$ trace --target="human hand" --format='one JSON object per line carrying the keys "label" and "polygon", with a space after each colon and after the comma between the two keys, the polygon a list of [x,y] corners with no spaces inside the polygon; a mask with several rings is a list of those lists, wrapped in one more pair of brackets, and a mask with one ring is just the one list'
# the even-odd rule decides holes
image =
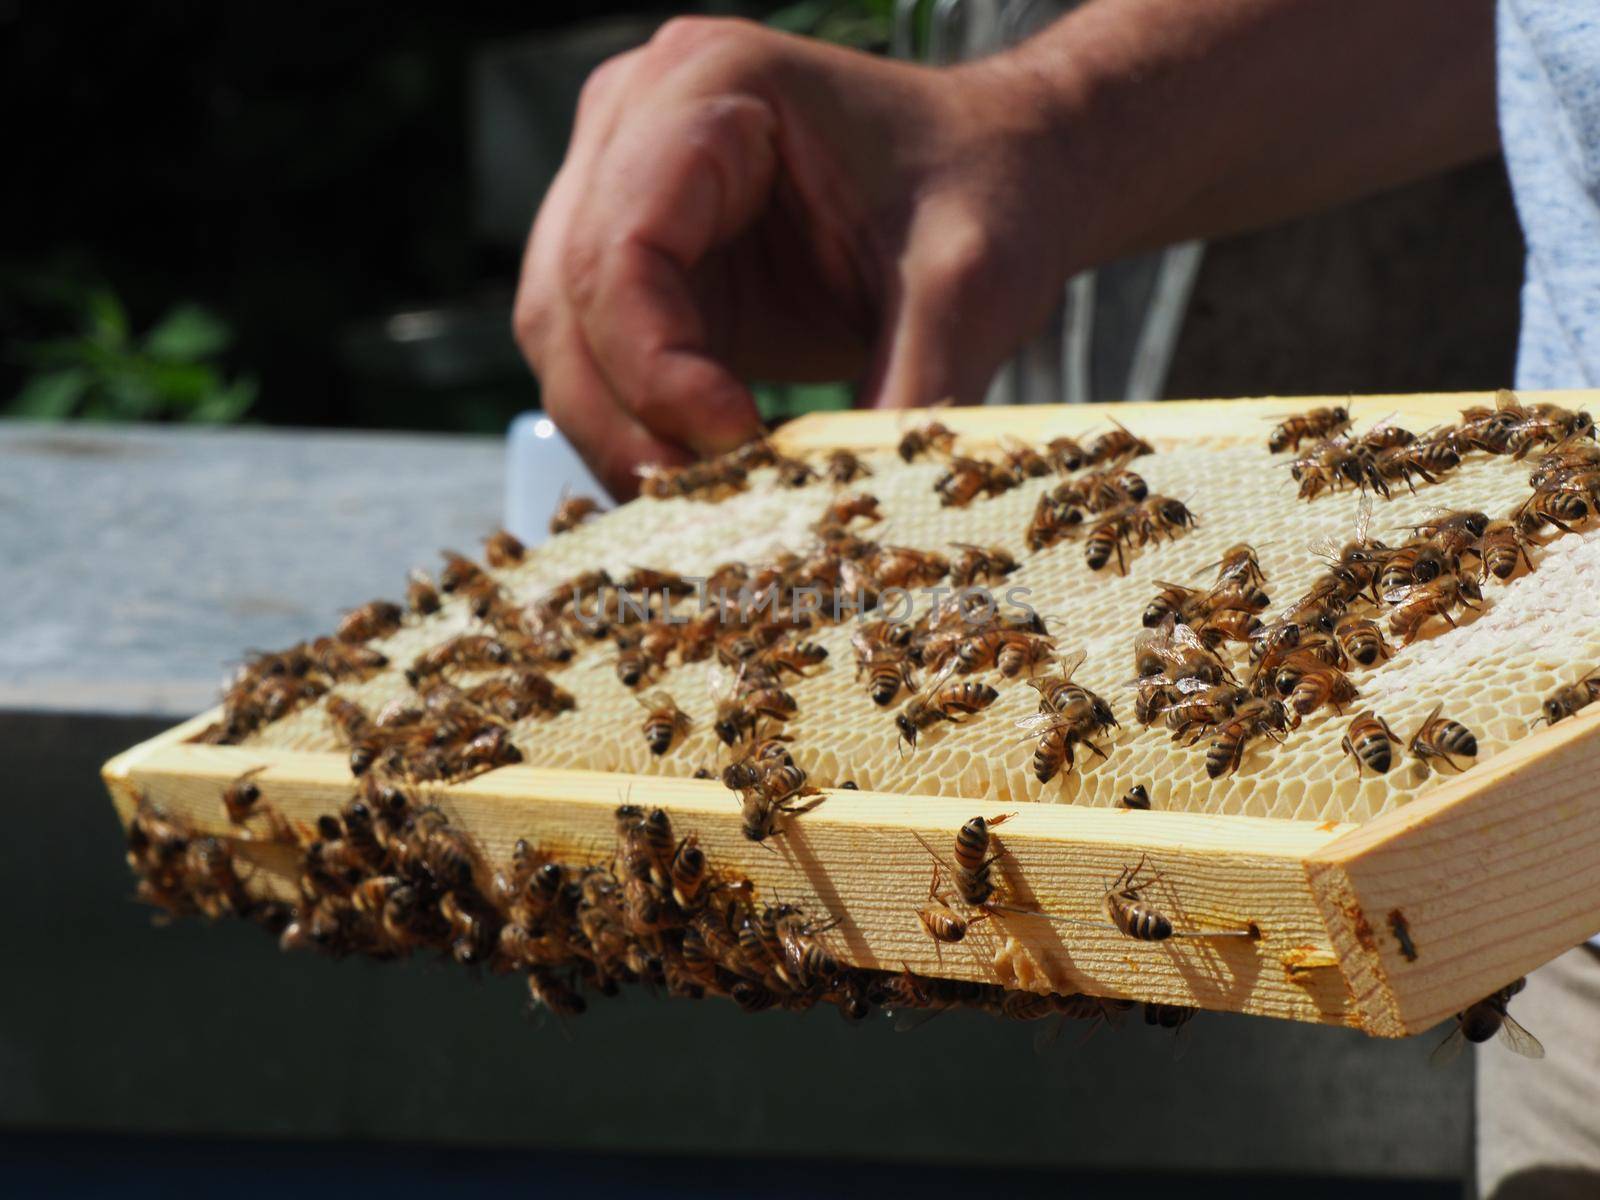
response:
{"label": "human hand", "polygon": [[513,320],[519,345],[540,378],[547,410],[614,494],[636,491],[635,467],[722,452],[758,433],[759,423],[745,380],[858,380],[862,404],[895,407],[980,399],[994,370],[1052,311],[1068,269],[1061,244],[1056,136],[1027,74],[1002,60],[938,70],[869,56],[736,21],[692,18],[668,22],[649,44],[602,64],[584,87],[568,156],[537,217],[526,249]]}

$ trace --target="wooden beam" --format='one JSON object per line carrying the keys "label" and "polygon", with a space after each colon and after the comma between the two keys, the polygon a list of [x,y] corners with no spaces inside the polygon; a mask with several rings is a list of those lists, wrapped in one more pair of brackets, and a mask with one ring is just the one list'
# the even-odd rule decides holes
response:
{"label": "wooden beam", "polygon": [[1411,804],[1354,829],[1310,855],[1308,875],[1350,985],[1361,1024],[1373,1032],[1395,1036],[1420,1032],[1600,931],[1600,707],[1531,735]]}
{"label": "wooden beam", "polygon": [[[1352,827],[1243,817],[1024,805],[995,834],[1006,855],[994,868],[1008,902],[1105,926],[1103,899],[1109,881],[1142,858],[1164,878],[1146,896],[1181,928],[1259,928],[1259,939],[1179,939],[1157,944],[1134,941],[1109,928],[1087,928],[1010,914],[977,924],[963,944],[936,949],[915,914],[927,898],[933,864],[914,833],[948,856],[957,828],[972,815],[995,816],[995,805],[983,801],[842,791],[765,843],[751,843],[740,834],[737,806],[721,783],[513,766],[425,795],[475,838],[489,862],[504,862],[516,838],[525,837],[565,861],[609,861],[614,849],[613,810],[623,800],[666,808],[680,833],[695,831],[716,868],[752,880],[764,895],[844,918],[831,938],[839,957],[855,965],[997,982],[1036,990],[1077,991],[1339,1024],[1356,1018],[1305,872],[1304,861]],[[220,803],[220,792],[237,774],[256,767],[264,801],[298,822],[337,810],[355,791],[343,757],[178,743],[158,738],[108,764],[107,777],[124,821],[141,796],[207,830],[230,833]],[[288,869],[269,855],[257,860],[269,871]]]}
{"label": "wooden beam", "polygon": [[[1237,441],[1258,436],[1263,447],[1273,421],[1316,406],[1346,405],[1358,423],[1368,423],[1392,416],[1396,422],[1420,429],[1458,419],[1461,407],[1494,404],[1494,392],[1250,398],[1224,401],[1206,400],[1050,405],[951,407],[934,410],[866,410],[807,414],[779,428],[774,437],[790,451],[816,451],[846,446],[860,450],[892,447],[912,427],[935,418],[974,444],[993,443],[1004,435],[1033,441],[1056,435],[1080,436],[1106,431],[1112,418],[1149,440],[1168,443],[1216,438]],[[1600,390],[1572,390],[1522,394],[1527,398],[1592,409],[1600,405]]]}

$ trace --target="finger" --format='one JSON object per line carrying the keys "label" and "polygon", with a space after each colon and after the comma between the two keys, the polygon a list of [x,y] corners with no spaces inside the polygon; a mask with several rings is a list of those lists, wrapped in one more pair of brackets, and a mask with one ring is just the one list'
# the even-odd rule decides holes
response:
{"label": "finger", "polygon": [[610,493],[620,501],[636,496],[640,481],[638,468],[648,465],[676,465],[688,461],[692,456],[654,436],[619,405],[606,382],[594,366],[580,335],[569,325],[567,329],[554,331],[543,347],[540,381],[547,412]]}
{"label": "finger", "polygon": [[656,434],[708,454],[731,448],[759,431],[759,421],[749,392],[713,353],[707,323],[691,283],[692,273],[708,254],[746,228],[766,203],[776,171],[775,116],[766,104],[753,98],[726,96],[688,103],[619,128],[596,168],[592,202],[576,217],[564,273],[567,292],[595,361],[624,405]]}
{"label": "finger", "polygon": [[564,319],[568,305],[562,293],[559,265],[571,235],[573,218],[589,188],[595,162],[624,108],[622,102],[629,80],[638,72],[640,51],[634,50],[608,60],[590,73],[582,88],[569,149],[536,214],[525,248],[514,306],[513,326],[518,344],[535,372],[539,372],[540,350],[549,329],[567,324]]}
{"label": "finger", "polygon": [[992,270],[984,235],[959,222],[940,223],[930,218],[920,220],[901,263],[869,370],[859,393],[859,404],[879,408],[906,408],[933,405],[949,399],[962,404],[980,403],[1004,354],[990,314],[998,309],[985,290],[991,286]]}

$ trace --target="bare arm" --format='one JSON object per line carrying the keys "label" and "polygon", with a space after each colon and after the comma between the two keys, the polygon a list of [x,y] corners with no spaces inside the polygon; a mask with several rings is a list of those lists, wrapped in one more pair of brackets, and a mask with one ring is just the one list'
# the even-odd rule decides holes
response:
{"label": "bare arm", "polygon": [[671,21],[649,45],[604,64],[586,85],[568,158],[533,224],[514,315],[519,343],[542,381],[547,408],[615,493],[631,494],[635,466],[728,449],[758,428],[745,380],[858,379],[862,403],[894,407],[979,398],[994,371],[1047,317],[1072,271],[1141,247],[1273,221],[1425,174],[1489,151],[1494,144],[1492,0],[1095,0],[1013,52],[943,70],[878,59],[731,20]]}
{"label": "bare arm", "polygon": [[1039,97],[1041,117],[1058,132],[1064,205],[1078,219],[1063,255],[1071,268],[1186,237],[1219,235],[1303,214],[1478,158],[1496,149],[1493,4],[1488,0],[1097,0],[992,64],[1019,77],[1018,87]]}

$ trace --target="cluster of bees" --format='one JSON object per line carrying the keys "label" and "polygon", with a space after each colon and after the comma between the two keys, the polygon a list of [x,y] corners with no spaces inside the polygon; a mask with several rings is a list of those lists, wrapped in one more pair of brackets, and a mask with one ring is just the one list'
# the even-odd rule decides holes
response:
{"label": "cluster of bees", "polygon": [[[1565,533],[1600,512],[1600,455],[1589,416],[1548,404],[1523,407],[1503,392],[1494,408],[1465,409],[1460,423],[1418,439],[1384,424],[1369,434],[1328,436],[1350,427],[1347,409],[1323,408],[1283,420],[1268,440],[1273,452],[1295,449],[1306,438],[1325,437],[1312,455],[1326,466],[1333,451],[1366,465],[1331,473],[1364,491],[1355,538],[1319,548],[1327,568],[1275,618],[1263,618],[1271,602],[1257,555],[1246,543],[1228,549],[1208,590],[1158,581],[1159,590],[1142,615],[1146,631],[1135,641],[1135,716],[1145,727],[1163,721],[1179,744],[1192,745],[1210,735],[1204,767],[1213,779],[1237,771],[1251,742],[1265,738],[1279,742],[1324,706],[1341,714],[1360,697],[1347,671],[1376,665],[1395,654],[1379,618],[1402,648],[1484,603],[1483,585],[1492,577],[1503,584],[1534,565],[1529,553],[1547,525]],[[1477,511],[1438,511],[1411,528],[1411,537],[1394,547],[1370,536],[1371,495],[1390,496],[1387,449],[1413,446],[1419,454],[1436,441],[1466,451],[1523,456],[1546,444],[1530,479],[1532,493],[1502,520]],[[1354,714],[1341,745],[1359,772],[1387,773],[1396,761],[1396,746],[1430,767],[1458,771],[1478,753],[1477,737],[1436,705],[1406,740],[1372,709]],[[1600,696],[1600,683],[1590,674],[1545,701],[1545,720],[1558,720]],[[1232,645],[1247,653],[1248,667],[1237,673],[1222,651]],[[1304,494],[1310,466],[1309,457],[1293,464]],[[1035,762],[1043,781],[1053,766],[1048,760]]]}
{"label": "cluster of bees", "polygon": [[[423,953],[494,974],[521,974],[533,1005],[567,1018],[586,1012],[589,995],[615,996],[627,984],[643,984],[683,998],[727,997],[747,1012],[832,1005],[848,1020],[861,1021],[880,1009],[902,1014],[900,1028],[949,1009],[966,1008],[1013,1020],[1067,1019],[1117,1024],[1133,1003],[1081,994],[1045,993],[842,965],[824,940],[838,918],[819,919],[793,904],[760,902],[753,884],[715,871],[693,832],[679,839],[665,810],[624,803],[615,810],[616,843],[610,862],[563,864],[521,838],[498,870],[446,814],[371,772],[338,815],[324,814],[309,828],[290,822],[262,799],[256,770],[233,780],[220,799],[235,834],[205,833],[141,800],[129,822],[126,859],[138,879],[137,897],[167,916],[249,920],[277,937],[281,948],[392,961]],[[917,835],[935,863],[927,902],[915,916],[938,946],[962,942],[973,923],[1007,914],[1092,926],[1097,922],[1055,917],[1005,903],[992,877],[991,830],[1005,815],[963,823],[948,861]],[[1120,873],[1103,898],[1108,927],[1139,941],[1257,936],[1256,929],[1180,929],[1143,895],[1142,861]],[[1518,1052],[1538,1058],[1544,1049],[1507,1011],[1523,983],[1519,979],[1464,1010],[1433,1058],[1447,1061],[1465,1044],[1501,1036]],[[294,852],[297,869],[293,900],[260,895],[239,863],[236,848],[263,843]],[[1191,1005],[1144,1003],[1145,1023],[1178,1031],[1197,1013]],[[941,870],[950,877],[954,895],[940,889]]]}
{"label": "cluster of bees", "polygon": [[399,627],[402,614],[398,606],[380,600],[346,615],[335,637],[320,637],[279,652],[254,654],[233,674],[222,695],[222,718],[208,727],[195,740],[215,744],[237,744],[263,726],[326,694],[337,682],[366,679],[389,664],[387,657],[362,643]]}
{"label": "cluster of bees", "polygon": [[871,472],[852,454],[842,451],[829,455],[821,472],[805,461],[782,454],[766,438],[758,438],[714,458],[675,468],[648,466],[639,468],[641,495],[660,500],[679,498],[717,502],[746,489],[750,472],[760,468],[773,468],[778,485],[787,488],[800,488],[822,479],[835,483],[848,483]]}
{"label": "cluster of bees", "polygon": [[[138,879],[138,897],[170,917],[242,918],[270,931],[283,949],[396,961],[420,953],[498,974],[521,974],[534,1005],[566,1018],[586,1011],[589,995],[614,996],[626,984],[642,984],[680,998],[727,997],[747,1012],[833,1005],[849,1020],[860,1021],[878,1010],[927,1015],[961,1007],[1015,1020],[1115,1018],[1133,1004],[1080,995],[1037,992],[842,965],[826,942],[836,918],[819,919],[793,904],[763,902],[750,882],[716,872],[694,834],[678,837],[665,810],[624,803],[615,812],[616,843],[610,862],[562,863],[521,839],[498,868],[439,810],[371,772],[341,811],[302,829],[263,801],[252,771],[229,785],[221,800],[235,833],[209,834],[142,801],[129,824],[127,860]],[[298,866],[293,900],[253,893],[236,850],[258,842],[291,850]],[[1171,1028],[1194,1013],[1178,1006],[1146,1005],[1146,1021]]]}
{"label": "cluster of bees", "polygon": [[[1309,451],[1289,463],[1302,499],[1350,487],[1369,490],[1387,499],[1402,484],[1414,494],[1418,481],[1431,484],[1460,467],[1469,454],[1504,455],[1519,462],[1536,449],[1595,437],[1591,414],[1548,403],[1522,404],[1515,393],[1504,389],[1497,393],[1495,406],[1474,406],[1462,411],[1461,421],[1418,434],[1386,421],[1359,435],[1348,433],[1352,421],[1347,406],[1322,407],[1288,417],[1275,427],[1267,440],[1270,452],[1298,451],[1302,442],[1313,441]],[[1592,501],[1592,488],[1571,489],[1578,495]],[[1555,516],[1563,515],[1558,501]],[[1569,501],[1565,511],[1574,511]]]}
{"label": "cluster of bees", "polygon": [[999,460],[952,454],[955,435],[938,421],[907,432],[897,449],[907,463],[930,453],[945,458],[948,468],[935,480],[934,489],[944,507],[965,507],[977,498],[999,496],[1029,479],[1060,475],[1063,481],[1040,495],[1023,537],[1029,551],[1039,552],[1069,538],[1083,536],[1085,561],[1091,570],[1099,571],[1115,559],[1119,572],[1125,574],[1128,553],[1153,541],[1175,537],[1195,522],[1183,501],[1150,493],[1146,482],[1126,464],[1153,451],[1152,446],[1113,420],[1113,429],[1084,443],[1064,436],[1052,439],[1041,449],[1004,439]]}

